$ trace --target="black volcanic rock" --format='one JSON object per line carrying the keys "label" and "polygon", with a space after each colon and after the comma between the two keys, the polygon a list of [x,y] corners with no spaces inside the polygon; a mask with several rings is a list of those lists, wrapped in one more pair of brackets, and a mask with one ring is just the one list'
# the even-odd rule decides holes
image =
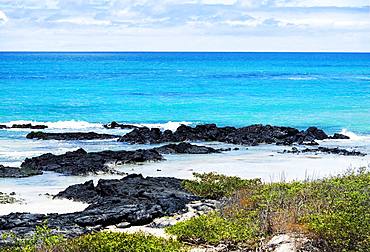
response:
{"label": "black volcanic rock", "polygon": [[329,137],[331,139],[349,139],[351,138],[347,136],[339,133],[335,133],[334,135]]}
{"label": "black volcanic rock", "polygon": [[0,166],[0,178],[20,178],[32,176],[36,175],[40,175],[43,173],[40,171],[29,169],[23,169],[15,167],[8,167],[1,165]]}
{"label": "black volcanic rock", "polygon": [[[65,214],[52,214],[48,215],[24,213],[14,213],[0,217],[0,235],[11,232],[22,237],[23,236],[32,234],[37,225],[42,225],[46,220],[48,226],[55,232],[63,234],[69,237],[77,236],[89,232],[99,230],[109,225],[113,225],[128,221],[132,225],[140,225],[149,223],[155,218],[173,214],[184,210],[188,203],[199,198],[181,188],[181,180],[175,178],[161,177],[150,177],[144,178],[140,175],[133,174],[121,179],[105,180],[101,179],[95,187],[91,180],[83,184],[74,185],[69,187],[55,196],[55,198],[66,198],[91,204],[84,211]],[[1,240],[0,246],[7,242],[3,240]]]}
{"label": "black volcanic rock", "polygon": [[111,139],[118,138],[120,137],[116,135],[104,134],[100,134],[93,132],[75,132],[59,133],[55,133],[35,132],[33,131],[28,134],[27,134],[26,138],[30,139],[51,140],[84,140],[105,139]]}
{"label": "black volcanic rock", "polygon": [[45,125],[33,125],[30,123],[26,124],[14,124],[10,127],[13,128],[29,129],[45,129],[49,127]]}
{"label": "black volcanic rock", "polygon": [[60,155],[56,155],[49,153],[36,157],[28,158],[21,164],[21,168],[39,171],[52,171],[68,175],[79,175],[96,174],[101,172],[108,173],[117,173],[110,168],[107,164],[112,163],[121,163],[125,164],[130,163],[134,163],[150,161],[159,161],[164,159],[157,151],[153,150],[118,151],[105,151],[88,153],[82,149],[81,149]]}
{"label": "black volcanic rock", "polygon": [[206,124],[193,127],[182,125],[174,132],[167,130],[162,132],[158,129],[150,129],[146,127],[138,128],[126,134],[119,139],[119,141],[134,144],[154,144],[168,142],[197,141],[215,141],[236,144],[247,145],[251,146],[265,143],[269,144],[290,145],[294,143],[302,144],[305,142],[311,142],[315,140],[322,140],[328,138],[325,132],[315,127],[311,127],[304,131],[300,131],[294,128],[288,127],[282,127],[258,124],[240,128],[230,127],[218,127],[214,124]]}
{"label": "black volcanic rock", "polygon": [[153,149],[155,150],[162,154],[206,154],[215,153],[219,153],[222,151],[209,147],[203,146],[193,145],[189,143],[181,142],[183,143],[175,144],[170,144],[155,148]]}
{"label": "black volcanic rock", "polygon": [[49,127],[45,125],[33,125],[30,123],[26,123],[28,124],[13,124],[13,125],[9,127],[6,125],[0,125],[0,129],[9,129],[13,128],[24,129],[45,129]]}
{"label": "black volcanic rock", "polygon": [[304,153],[319,153],[334,154],[348,156],[365,156],[368,154],[360,152],[359,151],[342,149],[336,147],[336,148],[321,147],[315,148],[311,148],[313,149],[308,148],[301,150],[299,150],[295,147],[293,147],[292,150],[285,150],[282,152],[280,153],[291,153],[295,154]]}
{"label": "black volcanic rock", "polygon": [[103,127],[107,129],[113,129],[117,128],[124,129],[133,129],[138,128],[138,126],[126,124],[120,124],[114,121],[112,121],[112,122],[108,124],[104,124]]}

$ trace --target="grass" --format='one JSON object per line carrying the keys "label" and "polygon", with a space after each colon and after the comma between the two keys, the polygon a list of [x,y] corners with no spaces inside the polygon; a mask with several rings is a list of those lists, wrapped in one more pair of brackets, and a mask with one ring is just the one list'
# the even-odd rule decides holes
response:
{"label": "grass", "polygon": [[[255,180],[245,180],[213,174],[195,174],[197,180],[184,182],[184,187],[188,190],[204,197],[218,198],[230,195],[229,199],[220,211],[185,221],[168,228],[167,232],[178,236],[179,240],[196,243],[203,242],[210,244],[224,243],[237,245],[241,244],[252,249],[258,245],[258,241],[263,237],[268,237],[275,234],[296,232],[306,234],[314,239],[323,240],[333,251],[369,251],[370,245],[370,172],[363,170],[339,176],[315,181],[300,182],[263,184]],[[214,184],[215,190],[211,190]]]}

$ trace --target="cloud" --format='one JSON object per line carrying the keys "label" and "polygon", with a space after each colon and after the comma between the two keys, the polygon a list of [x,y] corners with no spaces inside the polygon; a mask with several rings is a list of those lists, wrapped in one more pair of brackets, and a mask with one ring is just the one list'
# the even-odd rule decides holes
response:
{"label": "cloud", "polygon": [[[330,38],[324,38],[323,34],[333,37],[350,36],[361,41],[369,40],[370,28],[369,13],[370,9],[368,0],[164,0],[160,1],[150,0],[47,0],[43,1],[33,0],[0,0],[0,23],[3,23],[0,35],[5,38],[0,41],[0,51],[4,46],[17,45],[19,41],[19,34],[32,36],[37,30],[41,38],[49,39],[56,34],[63,34],[62,41],[58,44],[70,47],[74,44],[78,47],[82,44],[91,43],[91,36],[100,41],[105,37],[104,44],[110,38],[114,41],[130,37],[140,39],[145,37],[152,40],[166,37],[168,42],[172,46],[171,37],[181,36],[185,43],[178,42],[179,50],[195,41],[203,42],[211,38],[222,41],[227,37],[230,44],[230,39],[256,41],[267,35],[271,38],[271,46],[277,46],[276,42],[287,40],[298,36],[308,41],[310,36],[321,38],[321,43],[328,44]],[[347,49],[347,44],[339,39],[337,43]],[[361,45],[362,50],[369,50],[369,46]],[[291,46],[287,46],[287,50],[291,50]],[[358,44],[352,43],[357,48]],[[50,46],[56,45],[50,42]],[[125,45],[129,47],[128,41]],[[227,44],[222,46],[228,48]]]}
{"label": "cloud", "polygon": [[8,20],[8,18],[4,12],[0,10],[0,25],[2,23],[6,23]]}

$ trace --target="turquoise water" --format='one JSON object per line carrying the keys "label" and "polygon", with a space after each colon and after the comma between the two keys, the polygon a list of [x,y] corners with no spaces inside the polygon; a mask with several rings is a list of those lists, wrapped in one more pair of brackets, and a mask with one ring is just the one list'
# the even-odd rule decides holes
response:
{"label": "turquoise water", "polygon": [[370,134],[370,54],[332,53],[0,53],[0,122],[7,122],[17,120],[30,120],[48,122],[76,120],[91,122],[108,122],[114,120],[131,123],[162,123],[170,121],[185,121],[199,123],[214,122],[221,125],[232,125],[239,126],[257,123],[292,126],[302,128],[312,125],[321,127],[330,132],[336,132],[346,128],[360,134]]}

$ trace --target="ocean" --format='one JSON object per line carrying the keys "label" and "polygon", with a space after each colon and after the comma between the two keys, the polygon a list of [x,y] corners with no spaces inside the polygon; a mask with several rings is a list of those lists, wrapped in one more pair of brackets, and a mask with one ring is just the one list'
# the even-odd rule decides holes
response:
{"label": "ocean", "polygon": [[[202,155],[165,155],[166,161],[139,165],[124,165],[118,169],[130,173],[140,173],[150,176],[172,176],[180,178],[191,178],[193,172],[216,172],[248,178],[261,178],[266,181],[314,179],[342,173],[349,169],[370,168],[370,53],[149,53],[124,52],[120,53],[52,53],[0,52],[0,124],[28,123],[48,125],[47,132],[91,131],[124,135],[128,130],[106,130],[101,124],[115,121],[174,130],[181,124],[193,125],[205,123],[215,123],[221,126],[244,126],[257,123],[296,127],[300,129],[315,125],[330,134],[341,132],[350,136],[351,140],[320,140],[320,145],[357,150],[369,154],[364,157],[352,157],[323,154],[313,155],[280,154],[287,146],[263,145],[252,147],[239,146],[241,150],[216,154]],[[45,212],[70,212],[81,210],[86,206],[82,204],[53,200],[45,194],[56,193],[70,185],[92,179],[97,180],[108,176],[73,177],[47,172],[43,175],[20,179],[0,179],[0,192],[15,193],[24,203],[0,206],[0,215],[16,211]],[[114,150],[128,150],[153,147],[148,145],[130,145],[112,140],[72,141],[46,141],[25,139],[29,129],[2,129],[0,133],[0,165],[19,166],[24,159],[50,152],[57,155],[83,147],[86,151]],[[230,147],[219,143],[200,143],[214,147]]]}
{"label": "ocean", "polygon": [[4,53],[0,54],[0,123],[21,120],[48,122],[82,121],[92,123],[106,123],[113,120],[130,123],[164,123],[169,122],[216,123],[220,125],[241,126],[258,123],[289,126],[304,128],[313,125],[320,127],[329,132],[337,132],[345,128],[359,134],[370,134],[370,53],[364,53],[133,53]]}

